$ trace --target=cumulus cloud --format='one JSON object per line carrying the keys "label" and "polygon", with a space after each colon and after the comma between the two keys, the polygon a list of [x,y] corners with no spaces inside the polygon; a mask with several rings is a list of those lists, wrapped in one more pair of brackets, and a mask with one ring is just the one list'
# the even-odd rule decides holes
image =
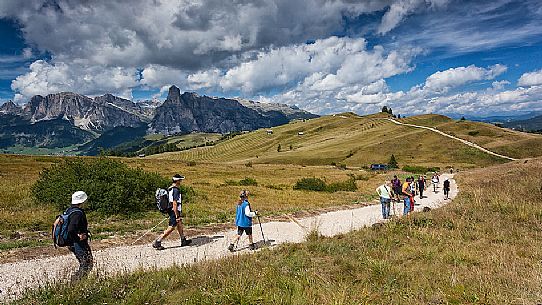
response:
{"label": "cumulus cloud", "polygon": [[[418,53],[418,49],[407,49],[400,51],[385,51],[380,45],[368,51],[365,39],[331,37],[326,39],[317,40],[311,44],[301,44],[258,52],[253,60],[244,62],[226,71],[222,76],[218,77],[218,72],[213,70],[211,74],[213,80],[218,81],[221,88],[225,90],[240,90],[246,93],[254,93],[280,86],[286,87],[299,86],[312,91],[333,91],[343,87],[354,85],[366,85],[381,79],[409,71],[412,58]],[[208,81],[211,77],[206,77]]]}
{"label": "cumulus cloud", "polygon": [[486,69],[472,65],[465,67],[459,67],[437,72],[428,77],[425,84],[424,89],[429,91],[440,92],[447,91],[452,88],[474,81],[494,79],[497,76],[503,73],[508,69],[505,65],[497,64]]}
{"label": "cumulus cloud", "polygon": [[518,83],[519,86],[527,86],[542,85],[542,70],[537,70],[539,71],[536,71],[525,73],[519,78]]}
{"label": "cumulus cloud", "polygon": [[220,65],[224,59],[234,54],[274,46],[280,46],[303,42],[308,39],[323,38],[342,28],[343,18],[383,10],[392,0],[351,1],[347,0],[314,0],[292,1],[279,0],[235,1],[209,0],[198,1],[184,0],[170,0],[154,1],[140,0],[94,1],[61,0],[51,1],[32,1],[4,0],[0,6],[0,17],[15,18],[21,26],[26,41],[40,49],[54,54],[58,62],[68,62],[76,58],[87,59],[90,63],[111,66],[131,67],[152,64],[193,71]]}
{"label": "cumulus cloud", "polygon": [[44,95],[64,91],[71,91],[91,95],[102,94],[104,90],[127,98],[131,98],[131,88],[137,85],[136,74],[136,69],[125,69],[118,67],[106,68],[81,64],[79,65],[68,65],[63,63],[51,64],[42,60],[34,61],[30,66],[30,72],[17,77],[12,83],[12,89],[18,93],[16,100],[20,100],[36,95]]}

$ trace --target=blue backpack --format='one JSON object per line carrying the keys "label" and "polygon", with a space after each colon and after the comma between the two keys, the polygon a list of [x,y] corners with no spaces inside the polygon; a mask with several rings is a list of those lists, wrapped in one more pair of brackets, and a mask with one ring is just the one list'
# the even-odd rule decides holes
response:
{"label": "blue backpack", "polygon": [[68,232],[69,220],[70,216],[74,213],[78,212],[83,213],[81,209],[77,208],[74,208],[69,211],[69,213],[67,209],[62,215],[58,215],[55,221],[52,226],[52,231],[51,231],[54,247],[63,247],[73,245],[73,241],[70,240]]}

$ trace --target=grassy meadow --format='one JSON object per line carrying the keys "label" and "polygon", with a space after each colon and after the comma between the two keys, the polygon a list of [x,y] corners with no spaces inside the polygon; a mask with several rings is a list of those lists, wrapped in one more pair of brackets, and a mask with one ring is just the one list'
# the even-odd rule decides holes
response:
{"label": "grassy meadow", "polygon": [[[395,155],[400,167],[407,165],[436,166],[444,169],[449,166],[462,170],[499,164],[505,161],[429,131],[397,125],[384,119],[386,114],[362,116],[347,113],[303,121],[298,121],[272,128],[274,134],[268,134],[265,129],[239,135],[210,147],[203,147],[180,152],[167,153],[140,158],[120,158],[131,167],[139,167],[168,177],[178,172],[186,176],[185,184],[194,188],[197,194],[190,203],[185,205],[185,223],[190,227],[202,227],[211,224],[230,223],[234,216],[234,203],[240,190],[247,187],[252,193],[251,203],[268,218],[301,211],[311,211],[333,207],[371,202],[375,199],[374,189],[385,179],[389,179],[394,173],[375,173],[361,169],[372,163],[387,163],[391,155]],[[47,233],[54,218],[60,211],[51,208],[48,204],[30,196],[30,188],[43,168],[60,161],[63,157],[49,157],[0,155],[0,177],[4,181],[0,186],[0,249],[4,250],[50,244]],[[541,155],[542,136],[511,131],[486,124],[464,121],[455,121],[441,115],[423,115],[401,119],[405,122],[435,127],[472,141],[501,153],[508,153],[516,157]],[[96,240],[135,235],[163,219],[163,215],[154,211],[130,216],[122,215],[106,218],[90,213],[89,220]],[[309,177],[323,178],[328,184],[348,180],[352,175],[356,177],[357,191],[333,193],[293,190],[293,186],[299,179]],[[185,135],[181,143],[193,143],[217,135],[203,134]],[[258,185],[240,186],[245,178],[254,179]],[[66,197],[66,207],[70,199]],[[348,165],[346,170],[339,168]]]}
{"label": "grassy meadow", "polygon": [[[350,113],[329,116],[303,121],[298,121],[272,128],[274,134],[268,134],[266,128],[239,136],[211,147],[204,147],[187,151],[166,153],[148,157],[153,159],[206,162],[219,162],[276,164],[327,165],[334,163],[357,167],[367,166],[372,163],[387,163],[393,153],[400,165],[451,166],[465,169],[502,163],[506,160],[486,154],[452,139],[441,136],[431,131],[398,125],[383,119],[388,116],[381,114],[370,115],[361,117]],[[441,115],[421,115],[400,120],[404,122],[434,127],[474,142],[484,147],[519,158],[540,156],[542,152],[542,136],[513,131],[478,122],[455,121]]]}
{"label": "grassy meadow", "polygon": [[28,292],[17,304],[210,304],[541,304],[540,280],[542,273],[542,158],[525,162],[521,161],[463,172],[456,176],[461,191],[456,199],[443,208],[391,221],[379,227],[364,229],[333,238],[324,238],[311,233],[304,244],[284,245],[274,250],[264,250],[254,255],[246,255],[184,267],[178,266],[151,272],[138,272],[111,278],[91,278],[71,286],[52,286],[42,290]]}
{"label": "grassy meadow", "polygon": [[[148,171],[157,172],[166,177],[170,177],[175,173],[181,173],[187,177],[185,184],[194,188],[197,194],[191,202],[185,205],[185,224],[191,227],[199,227],[211,224],[231,222],[235,216],[234,207],[240,189],[247,189],[252,193],[251,202],[264,216],[273,217],[286,213],[301,211],[309,211],[338,206],[367,203],[375,199],[374,190],[388,175],[350,169],[343,170],[332,166],[315,166],[255,164],[251,166],[240,164],[214,164],[192,163],[165,160],[133,158],[134,159],[119,159],[133,167],[140,167]],[[42,169],[56,162],[61,161],[62,157],[40,157],[0,155],[0,176],[3,182],[0,186],[0,250],[50,244],[47,233],[55,216],[62,212],[51,207],[45,202],[32,198],[30,190]],[[132,234],[148,228],[163,219],[163,215],[156,211],[129,216],[104,217],[92,213],[88,214],[95,240],[126,234]],[[333,193],[293,190],[293,186],[300,178],[313,177],[321,178],[330,183],[349,180],[351,175],[356,175],[358,191]],[[237,184],[245,178],[255,179],[257,185],[243,186]],[[66,208],[71,200],[68,196],[66,200]]]}

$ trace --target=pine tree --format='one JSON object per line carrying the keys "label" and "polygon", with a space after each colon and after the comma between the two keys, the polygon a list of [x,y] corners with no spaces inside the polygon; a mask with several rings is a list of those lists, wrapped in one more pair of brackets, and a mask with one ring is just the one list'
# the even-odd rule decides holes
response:
{"label": "pine tree", "polygon": [[387,106],[383,106],[381,112],[384,113],[388,113],[388,107]]}
{"label": "pine tree", "polygon": [[398,164],[394,155],[392,154],[388,163],[388,168],[398,168]]}
{"label": "pine tree", "polygon": [[280,152],[281,150],[281,144],[278,144],[277,148],[277,152]]}

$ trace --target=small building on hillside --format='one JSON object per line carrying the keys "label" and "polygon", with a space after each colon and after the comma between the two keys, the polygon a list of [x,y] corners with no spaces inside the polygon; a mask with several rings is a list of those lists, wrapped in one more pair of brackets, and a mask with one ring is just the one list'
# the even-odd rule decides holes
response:
{"label": "small building on hillside", "polygon": [[298,136],[300,136],[304,135],[304,132],[298,132]]}
{"label": "small building on hillside", "polygon": [[267,133],[268,135],[272,135],[273,134],[273,130],[269,129],[268,128]]}

